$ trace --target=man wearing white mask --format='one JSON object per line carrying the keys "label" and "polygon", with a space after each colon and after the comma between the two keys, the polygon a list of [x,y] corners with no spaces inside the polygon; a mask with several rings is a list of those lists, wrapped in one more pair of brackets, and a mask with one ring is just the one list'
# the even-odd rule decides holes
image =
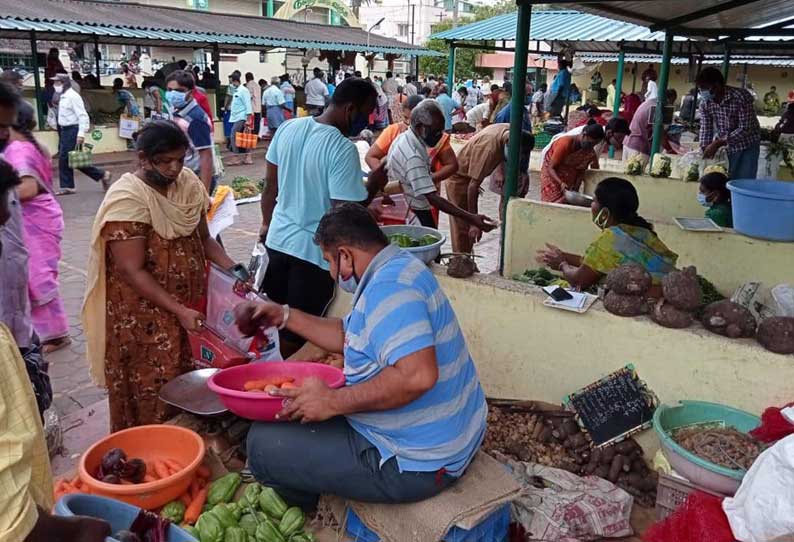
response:
{"label": "man wearing white mask", "polygon": [[[72,88],[70,75],[66,74],[58,74],[53,78],[55,94],[59,96],[57,119],[59,138],[59,163],[60,191],[57,195],[66,195],[76,193],[74,177],[74,171],[69,165],[68,154],[82,145],[90,126],[90,119],[81,96]],[[84,174],[101,183],[105,191],[110,186],[111,176],[109,171],[105,171],[93,166],[77,168]]]}

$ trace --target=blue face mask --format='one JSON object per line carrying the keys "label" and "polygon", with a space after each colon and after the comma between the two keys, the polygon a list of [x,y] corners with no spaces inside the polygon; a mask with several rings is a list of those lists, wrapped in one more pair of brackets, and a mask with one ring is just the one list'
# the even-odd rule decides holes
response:
{"label": "blue face mask", "polygon": [[359,135],[361,131],[367,127],[369,123],[368,115],[357,111],[354,115],[349,126],[347,137],[355,137]]}
{"label": "blue face mask", "polygon": [[706,90],[700,89],[699,92],[700,99],[704,101],[705,102],[709,102],[713,100],[713,95],[711,91],[710,90]]}
{"label": "blue face mask", "polygon": [[337,281],[341,289],[346,292],[354,295],[358,287],[358,280],[355,275],[355,269],[352,274],[346,279],[342,277],[339,271],[339,265],[341,261],[341,254],[338,254],[337,261]]}
{"label": "blue face mask", "polygon": [[709,207],[712,205],[708,202],[706,194],[698,192],[697,196],[697,200],[699,204],[705,207]]}
{"label": "blue face mask", "polygon": [[166,93],[166,99],[169,104],[172,108],[178,109],[182,108],[186,104],[187,100],[187,93],[182,91],[174,90],[168,90]]}

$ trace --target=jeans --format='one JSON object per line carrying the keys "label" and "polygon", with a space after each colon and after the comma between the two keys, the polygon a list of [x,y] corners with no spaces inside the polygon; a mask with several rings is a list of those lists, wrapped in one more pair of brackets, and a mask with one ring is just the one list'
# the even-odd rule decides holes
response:
{"label": "jeans", "polygon": [[729,167],[729,179],[757,179],[758,162],[760,151],[760,143],[757,143],[752,146],[739,152],[733,153],[728,155]]}
{"label": "jeans", "polygon": [[[68,166],[68,153],[76,148],[77,144],[77,139],[79,128],[78,124],[68,126],[60,126],[58,130],[59,136],[59,169],[60,187],[63,189],[75,189],[74,170]],[[96,181],[100,181],[105,176],[105,171],[93,166],[78,169],[83,173]]]}
{"label": "jeans", "polygon": [[320,494],[325,493],[363,502],[390,503],[417,502],[433,496],[455,483],[458,479],[442,472],[400,472],[394,456],[381,466],[381,456],[376,447],[350,426],[343,416],[320,423],[256,423],[251,427],[247,439],[247,447],[249,468],[259,482],[275,489],[288,503],[306,508],[315,507]]}

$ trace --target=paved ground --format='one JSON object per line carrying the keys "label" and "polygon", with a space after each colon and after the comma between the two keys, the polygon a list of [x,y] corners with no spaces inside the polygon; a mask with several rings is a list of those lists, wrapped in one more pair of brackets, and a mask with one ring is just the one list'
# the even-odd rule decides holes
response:
{"label": "paved ground", "polygon": [[[58,198],[64,210],[66,226],[61,267],[61,291],[71,324],[72,346],[49,355],[51,376],[55,395],[55,406],[63,418],[63,427],[72,429],[67,431],[64,456],[55,460],[56,471],[63,472],[71,468],[75,456],[105,430],[107,423],[105,393],[91,382],[87,370],[83,329],[80,320],[80,309],[84,293],[90,234],[94,216],[104,195],[99,185],[81,174],[77,174],[77,194]],[[261,219],[258,203],[238,206],[239,216],[234,225],[222,234],[225,247],[234,260],[247,264]],[[498,267],[499,229],[487,234],[476,248],[476,253],[483,256],[477,262],[482,272],[492,272]],[[264,175],[263,153],[258,150],[254,165],[227,168],[227,180],[242,174],[256,180]],[[98,157],[98,161],[113,164],[108,167],[116,177],[132,168],[130,152]],[[481,211],[492,217],[497,217],[498,197],[487,191],[482,198]],[[448,220],[442,215],[441,230],[448,234]],[[450,251],[448,246],[443,250]]]}

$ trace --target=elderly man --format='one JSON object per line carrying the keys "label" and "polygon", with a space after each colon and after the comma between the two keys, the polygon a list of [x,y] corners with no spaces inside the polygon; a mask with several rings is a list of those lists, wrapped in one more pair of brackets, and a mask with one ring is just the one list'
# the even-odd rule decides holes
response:
{"label": "elderly man", "polygon": [[317,317],[273,303],[254,305],[245,302],[236,308],[238,327],[248,334],[263,326],[282,326],[330,352],[344,353],[346,386],[332,390],[317,378],[307,378],[298,389],[270,392],[286,399],[278,418],[294,423],[256,423],[248,434],[248,456],[250,469],[259,481],[276,489],[288,502],[306,507],[312,506],[322,492],[360,501],[394,503],[418,501],[433,496],[454,483],[468,467],[484,436],[487,408],[477,373],[454,312],[432,272],[422,262],[390,243],[363,206],[347,203],[331,209],[320,221],[315,237],[335,281],[353,296],[352,312],[343,319]]}
{"label": "elderly man", "polygon": [[[643,164],[647,164],[650,159],[650,153],[652,144],[653,128],[654,119],[652,115],[654,114],[658,99],[648,99],[638,108],[633,117],[630,126],[630,135],[624,140],[622,157],[624,162],[627,162],[636,156],[640,156]],[[677,91],[671,88],[666,90],[666,105],[673,105],[677,99]],[[664,132],[662,144],[665,149],[672,150]]]}
{"label": "elderly man", "polygon": [[431,205],[444,212],[468,224],[471,229],[471,236],[480,236],[482,231],[491,231],[495,226],[488,217],[468,212],[439,195],[432,177],[428,148],[434,148],[444,134],[444,116],[437,103],[432,100],[423,100],[411,112],[410,128],[400,134],[388,150],[387,167],[389,178],[399,182],[404,193],[407,203],[422,225],[436,229],[437,225],[431,211]]}
{"label": "elderly man", "polygon": [[[491,124],[473,136],[458,153],[459,171],[447,180],[447,194],[451,202],[470,213],[477,214],[481,186],[484,179],[494,173],[501,166],[503,171],[507,155],[510,124]],[[450,222],[453,251],[460,253],[471,253],[473,245],[480,237],[464,222],[457,218],[452,218]],[[530,153],[534,146],[534,138],[530,132],[524,131],[521,138],[520,164],[521,176],[517,193],[522,198],[528,190],[529,181],[527,173]],[[496,180],[491,189],[502,194],[505,176],[501,175],[501,187]]]}
{"label": "elderly man", "polygon": [[760,147],[760,126],[754,107],[754,99],[749,90],[726,86],[724,76],[718,69],[709,67],[702,70],[696,78],[700,93],[700,143],[705,158],[712,158],[719,148],[726,147],[729,161],[729,178],[734,179],[756,179]]}

